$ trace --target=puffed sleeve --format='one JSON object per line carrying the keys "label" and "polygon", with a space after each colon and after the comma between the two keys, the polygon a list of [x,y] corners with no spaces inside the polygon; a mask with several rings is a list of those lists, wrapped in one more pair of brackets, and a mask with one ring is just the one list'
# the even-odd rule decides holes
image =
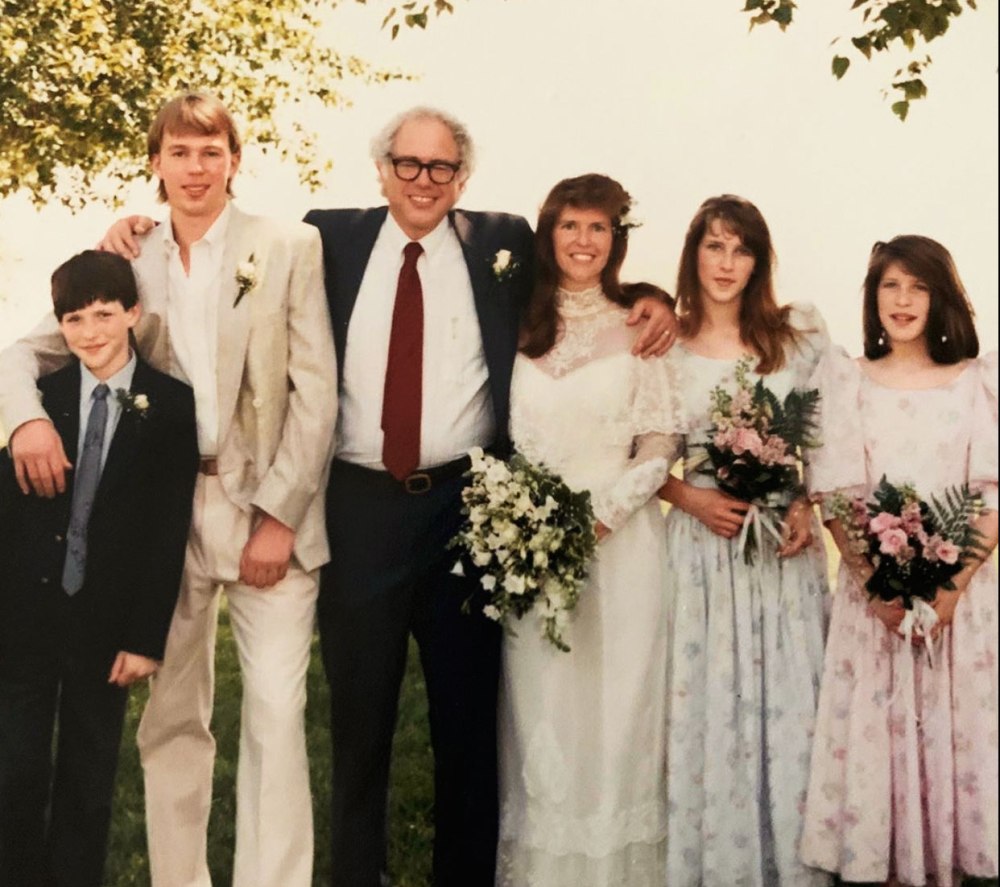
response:
{"label": "puffed sleeve", "polygon": [[790,325],[799,333],[795,346],[794,360],[802,364],[802,375],[807,378],[813,374],[823,356],[830,349],[830,341],[826,323],[819,311],[813,304],[805,302],[793,302],[789,316]]}
{"label": "puffed sleeve", "polygon": [[980,382],[973,406],[974,412],[973,435],[970,447],[969,462],[969,486],[982,492],[987,509],[998,510],[998,355],[995,351],[977,360]]}
{"label": "puffed sleeve", "polygon": [[624,472],[607,488],[595,494],[593,500],[595,516],[611,530],[617,529],[639,508],[649,500],[666,481],[669,470],[680,454],[684,427],[678,385],[677,364],[669,354],[665,357],[634,361],[632,394],[626,416],[629,436],[633,442],[633,454]]}
{"label": "puffed sleeve", "polygon": [[866,464],[863,431],[859,418],[861,371],[857,363],[840,347],[832,346],[822,355],[809,385],[819,390],[818,429],[819,447],[809,451],[806,469],[806,481],[810,494],[820,496],[837,491],[849,491],[853,494],[863,494],[866,484]]}

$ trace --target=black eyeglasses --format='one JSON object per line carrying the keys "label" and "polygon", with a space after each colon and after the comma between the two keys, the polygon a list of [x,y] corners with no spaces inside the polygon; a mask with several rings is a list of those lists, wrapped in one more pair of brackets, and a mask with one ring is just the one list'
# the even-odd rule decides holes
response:
{"label": "black eyeglasses", "polygon": [[431,181],[436,184],[443,185],[451,183],[459,171],[462,164],[440,160],[436,160],[426,163],[412,157],[394,157],[389,155],[389,159],[393,167],[396,177],[404,181],[414,181],[419,177],[422,171],[426,170]]}

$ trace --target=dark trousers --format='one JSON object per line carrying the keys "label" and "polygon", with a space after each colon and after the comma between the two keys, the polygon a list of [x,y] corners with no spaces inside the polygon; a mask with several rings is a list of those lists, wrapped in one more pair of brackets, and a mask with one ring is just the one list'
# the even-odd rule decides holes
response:
{"label": "dark trousers", "polygon": [[[0,887],[102,887],[115,777],[128,691],[106,683],[111,663],[87,661],[60,649],[45,649],[44,653],[4,651],[0,656]],[[53,762],[53,732],[57,725],[57,740]]]}
{"label": "dark trousers", "polygon": [[497,835],[496,705],[499,674],[500,629],[475,607],[470,615],[462,612],[463,602],[478,590],[478,582],[450,573],[457,554],[445,547],[461,522],[460,492],[466,480],[458,474],[420,494],[410,494],[386,474],[334,462],[327,500],[328,531],[331,541],[331,562],[323,571],[318,611],[323,659],[331,691],[332,773],[332,882],[335,887],[378,887],[386,860],[386,811],[391,747],[410,632],[417,641],[428,694],[431,740],[435,761],[435,807],[434,882],[437,887],[488,887],[493,884]]}

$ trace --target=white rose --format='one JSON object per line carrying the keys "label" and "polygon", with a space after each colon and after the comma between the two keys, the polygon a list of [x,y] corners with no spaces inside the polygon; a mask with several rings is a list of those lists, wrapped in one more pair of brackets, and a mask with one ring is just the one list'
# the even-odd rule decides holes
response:
{"label": "white rose", "polygon": [[486,480],[487,484],[502,484],[510,480],[511,475],[508,466],[503,462],[495,459],[486,470]]}
{"label": "white rose", "polygon": [[141,411],[148,409],[149,405],[148,397],[144,394],[140,393],[135,396],[133,401],[135,408]]}
{"label": "white rose", "polygon": [[485,575],[481,577],[480,582],[483,589],[490,592],[493,591],[496,586],[496,578],[491,575]]}
{"label": "white rose", "polygon": [[534,566],[543,569],[548,566],[548,555],[543,551],[535,551],[533,557]]}
{"label": "white rose", "polygon": [[533,506],[531,499],[527,492],[520,495],[514,504],[515,513],[519,516],[527,515],[532,510]]}
{"label": "white rose", "polygon": [[559,505],[551,495],[547,495],[544,505],[540,507],[539,514],[542,520],[547,520]]}
{"label": "white rose", "polygon": [[519,540],[520,533],[518,529],[514,524],[508,523],[503,529],[501,533],[501,541],[508,546],[512,545]]}
{"label": "white rose", "polygon": [[513,595],[520,595],[524,593],[526,589],[526,585],[524,577],[516,574],[511,573],[504,578],[503,585],[506,591]]}
{"label": "white rose", "polygon": [[485,567],[492,561],[492,554],[489,552],[476,551],[472,556],[474,564],[479,567]]}
{"label": "white rose", "polygon": [[492,605],[488,605],[483,608],[483,612],[486,617],[494,621],[499,621],[501,617],[500,609]]}
{"label": "white rose", "polygon": [[493,273],[500,274],[508,268],[511,260],[511,251],[506,249],[501,249],[496,254],[493,266]]}
{"label": "white rose", "polygon": [[246,260],[247,261],[240,262],[237,267],[237,277],[245,279],[248,283],[252,283],[255,275],[255,267],[252,261]]}

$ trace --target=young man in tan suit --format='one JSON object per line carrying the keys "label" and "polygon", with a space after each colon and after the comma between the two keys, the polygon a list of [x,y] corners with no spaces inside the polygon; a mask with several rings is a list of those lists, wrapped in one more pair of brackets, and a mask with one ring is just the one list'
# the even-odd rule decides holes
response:
{"label": "young man in tan suit", "polygon": [[[215,97],[188,93],[164,105],[149,131],[149,156],[171,219],[140,238],[142,252],[133,262],[144,313],[136,332],[139,351],[149,363],[191,383],[195,392],[201,461],[183,580],[161,671],[156,677],[138,735],[145,776],[150,862],[154,887],[210,887],[205,850],[215,744],[209,728],[213,699],[213,658],[220,587],[226,591],[244,686],[237,791],[235,887],[307,887],[312,883],[312,820],[304,730],[305,681],[315,609],[318,568],[329,558],[322,504],[336,415],[335,358],[324,288],[320,236],[310,225],[278,223],[243,213],[230,203],[230,185],[240,163],[240,140],[228,111]],[[57,327],[50,319],[0,355],[0,421],[11,435],[10,446],[22,490],[51,495],[64,487],[68,464],[58,437],[35,392],[35,379],[69,360]]]}

